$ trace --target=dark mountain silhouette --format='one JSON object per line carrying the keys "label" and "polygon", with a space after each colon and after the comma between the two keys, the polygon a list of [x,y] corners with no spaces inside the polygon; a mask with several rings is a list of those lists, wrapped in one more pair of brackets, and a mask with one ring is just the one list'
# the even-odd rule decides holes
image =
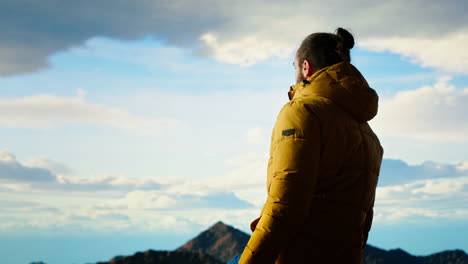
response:
{"label": "dark mountain silhouette", "polygon": [[[239,230],[220,222],[214,225],[174,251],[154,251],[150,250],[143,253],[139,252],[132,256],[124,257],[121,256],[113,258],[110,262],[100,262],[97,264],[185,264],[218,264],[225,263],[232,258],[242,252],[250,236]],[[400,249],[390,250],[383,250],[368,244],[365,249],[363,264],[468,264],[468,255],[463,251],[459,250],[445,251],[427,256],[414,256]]]}
{"label": "dark mountain silhouette", "polygon": [[367,245],[365,250],[364,259],[364,264],[468,264],[468,255],[463,251],[459,250],[445,251],[434,254],[427,256],[413,256],[404,251],[400,249],[391,250],[387,251],[368,245]]}
{"label": "dark mountain silhouette", "polygon": [[449,251],[445,251],[434,254],[428,256],[422,257],[424,261],[423,263],[426,264],[436,264],[440,263],[449,264],[463,264],[468,263],[468,256],[464,251],[460,250],[453,250]]}
{"label": "dark mountain silhouette", "polygon": [[411,255],[400,249],[391,250],[387,251],[368,245],[366,245],[363,264],[385,264],[389,263],[402,264],[417,264],[422,263],[419,258]]}
{"label": "dark mountain silhouette", "polygon": [[176,250],[179,251],[203,252],[213,256],[224,262],[226,262],[242,252],[250,237],[250,236],[243,232],[230,226],[226,225],[222,222],[218,222],[207,230],[201,233],[196,237]]}
{"label": "dark mountain silhouette", "polygon": [[96,264],[180,264],[224,264],[223,262],[213,257],[202,252],[201,253],[195,252],[183,251],[157,251],[149,250],[144,252],[139,252],[131,256],[119,256],[115,257],[108,262],[99,262]]}

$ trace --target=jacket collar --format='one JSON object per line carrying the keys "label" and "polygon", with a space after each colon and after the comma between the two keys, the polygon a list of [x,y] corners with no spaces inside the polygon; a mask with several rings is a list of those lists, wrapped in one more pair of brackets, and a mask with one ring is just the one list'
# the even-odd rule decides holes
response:
{"label": "jacket collar", "polygon": [[[304,95],[300,92],[309,85],[310,85],[313,80],[318,76],[334,65],[331,66],[328,66],[321,69],[315,72],[309,77],[301,82],[297,84],[290,86],[290,89],[288,93],[289,100],[299,97]],[[297,96],[296,94],[297,92]]]}
{"label": "jacket collar", "polygon": [[378,94],[370,87],[365,79],[357,69],[349,63],[345,62],[341,62],[324,68],[317,71],[311,76],[305,80],[295,85],[291,86],[288,95],[290,100],[301,97],[314,95],[328,98],[339,105],[356,118],[360,122],[370,121],[377,113],[378,105]]}

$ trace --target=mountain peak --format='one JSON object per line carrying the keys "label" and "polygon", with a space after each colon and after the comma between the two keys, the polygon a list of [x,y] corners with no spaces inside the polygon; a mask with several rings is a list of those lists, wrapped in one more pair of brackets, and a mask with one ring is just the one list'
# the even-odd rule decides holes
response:
{"label": "mountain peak", "polygon": [[221,221],[219,221],[213,225],[209,228],[208,227],[207,231],[212,232],[229,232],[234,230],[238,230],[233,227],[225,224]]}
{"label": "mountain peak", "polygon": [[204,252],[213,256],[217,256],[221,261],[225,262],[239,254],[241,254],[250,237],[249,235],[231,226],[227,225],[220,221],[219,221],[193,239],[189,241],[181,247],[176,250],[181,251]]}

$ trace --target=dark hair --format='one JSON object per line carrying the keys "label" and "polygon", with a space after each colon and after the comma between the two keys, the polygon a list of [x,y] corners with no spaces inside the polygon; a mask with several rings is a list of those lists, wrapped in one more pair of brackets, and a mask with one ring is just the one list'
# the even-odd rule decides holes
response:
{"label": "dark hair", "polygon": [[338,28],[335,32],[335,34],[329,33],[315,33],[310,35],[303,40],[297,52],[298,61],[301,65],[305,59],[317,70],[334,64],[340,62],[351,62],[350,54],[350,50],[354,45],[354,38],[348,31],[342,28]]}

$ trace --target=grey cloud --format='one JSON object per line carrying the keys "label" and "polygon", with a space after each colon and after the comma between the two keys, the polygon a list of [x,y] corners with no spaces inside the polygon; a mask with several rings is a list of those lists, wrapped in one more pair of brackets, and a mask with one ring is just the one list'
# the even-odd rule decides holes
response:
{"label": "grey cloud", "polygon": [[63,212],[58,208],[54,207],[40,206],[42,207],[35,208],[35,211],[51,213],[59,213]]}
{"label": "grey cloud", "polygon": [[92,218],[88,216],[78,215],[72,214],[74,215],[69,215],[67,218],[70,220],[79,222],[82,221],[93,221],[93,219]]}
{"label": "grey cloud", "polygon": [[382,163],[379,179],[379,186],[387,186],[407,183],[418,180],[430,179],[445,178],[455,177],[468,176],[468,171],[459,169],[458,170],[457,165],[449,164],[442,164],[429,161],[423,163],[419,165],[410,165],[401,160],[395,159],[384,159]]}
{"label": "grey cloud", "polygon": [[104,214],[99,216],[100,219],[107,220],[116,220],[125,221],[129,221],[131,220],[129,216],[123,214],[115,213],[107,213],[109,214]]}
{"label": "grey cloud", "polygon": [[372,1],[350,1],[349,12],[357,19],[352,19],[351,23],[356,25],[357,29],[367,29],[363,32],[381,37],[388,37],[395,35],[407,37],[428,36],[439,36],[451,32],[457,31],[464,29],[468,26],[468,18],[464,15],[464,11],[468,6],[467,2],[463,0],[453,0],[445,2],[439,1],[430,1],[422,0],[410,1],[398,0],[396,1],[382,1],[377,3]]}
{"label": "grey cloud", "polygon": [[199,209],[209,208],[214,209],[242,209],[253,208],[253,205],[246,201],[239,198],[232,192],[224,192],[220,191],[202,194],[180,194],[168,192],[169,191],[163,189],[156,191],[135,191],[127,193],[123,198],[112,200],[93,206],[94,209],[104,211],[116,209],[120,210],[124,210],[128,209],[132,210],[165,211],[173,211]]}
{"label": "grey cloud", "polygon": [[88,39],[98,36],[105,36],[122,39],[134,39],[150,35],[176,45],[185,45],[197,38],[201,31],[209,25],[218,23],[216,13],[210,12],[209,8],[205,8],[202,15],[197,12],[197,8],[191,9],[189,4],[177,3],[170,1],[151,1],[139,0],[135,1],[115,0],[107,0],[93,1],[89,0],[77,1],[46,0],[42,1],[23,1],[7,0],[0,2],[0,56],[0,75],[10,75],[35,71],[48,65],[48,56],[57,51],[64,50],[70,47],[80,45]]}
{"label": "grey cloud", "polygon": [[57,181],[56,176],[50,171],[46,169],[42,168],[33,168],[25,166],[17,161],[15,156],[7,150],[0,150],[0,181],[26,182],[30,182],[35,183],[44,182],[48,183]]}
{"label": "grey cloud", "polygon": [[12,163],[7,163],[0,161],[0,180],[8,180],[20,182],[36,182],[34,183],[42,182],[46,182],[48,183],[56,181],[56,177],[49,171],[44,169],[38,168],[31,168],[25,167],[20,164],[16,162]]}
{"label": "grey cloud", "polygon": [[[27,167],[17,161],[14,155],[5,150],[0,150],[0,183],[3,182],[27,184],[37,190],[60,191],[80,191],[84,192],[99,191],[121,191],[144,190],[156,190],[161,188],[161,185],[152,179],[137,179],[133,178],[112,176],[79,178],[73,177],[59,177],[50,170],[43,168],[33,168]],[[10,189],[8,187],[0,186],[2,188]]]}
{"label": "grey cloud", "polygon": [[184,196],[180,205],[189,208],[212,208],[235,209],[239,209],[250,208],[254,206],[246,201],[240,199],[233,193],[219,192],[221,193],[216,193],[203,196],[199,196],[189,195]]}
{"label": "grey cloud", "polygon": [[2,209],[2,213],[10,213],[27,212],[32,213],[30,212],[39,213],[55,213],[53,214],[61,213],[61,210],[58,208],[45,205],[40,203],[28,201],[1,201],[0,199],[0,206]]}
{"label": "grey cloud", "polygon": [[88,39],[98,36],[102,36],[121,39],[133,39],[151,35],[171,45],[188,48],[199,54],[210,55],[210,49],[204,49],[199,41],[200,36],[208,32],[216,33],[223,41],[235,40],[250,35],[258,35],[262,41],[277,40],[295,45],[298,40],[312,31],[323,30],[334,30],[329,25],[350,27],[359,36],[434,36],[465,29],[468,25],[467,17],[464,11],[467,7],[466,0],[455,0],[446,2],[417,0],[408,2],[403,0],[378,2],[368,0],[352,1],[298,1],[288,2],[286,6],[283,1],[224,1],[204,0],[200,1],[138,0],[63,1],[58,0],[28,1],[2,0],[0,6],[0,75],[9,75],[32,72],[48,66],[48,57],[55,52],[81,45]]}
{"label": "grey cloud", "polygon": [[39,206],[40,204],[35,202],[27,201],[0,201],[2,206],[2,208],[17,208],[34,207]]}
{"label": "grey cloud", "polygon": [[93,180],[93,182],[79,181],[68,181],[60,183],[57,182],[55,185],[45,185],[40,187],[47,189],[64,190],[75,191],[121,191],[144,190],[157,190],[161,188],[161,184],[157,183],[153,181],[148,181],[143,184],[139,184],[135,179],[135,182],[128,182],[121,184],[114,183],[120,178],[111,176],[100,179]]}

